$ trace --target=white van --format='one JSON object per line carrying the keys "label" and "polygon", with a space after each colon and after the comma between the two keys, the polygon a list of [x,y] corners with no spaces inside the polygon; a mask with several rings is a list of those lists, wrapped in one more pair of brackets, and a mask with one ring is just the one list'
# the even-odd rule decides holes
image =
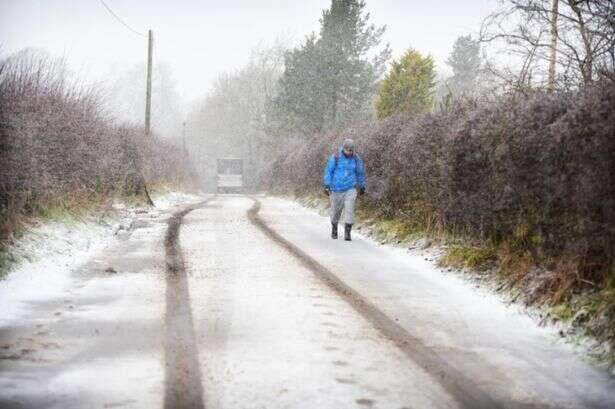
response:
{"label": "white van", "polygon": [[225,193],[234,192],[241,193],[243,190],[243,160],[235,158],[222,158],[217,160],[217,193]]}

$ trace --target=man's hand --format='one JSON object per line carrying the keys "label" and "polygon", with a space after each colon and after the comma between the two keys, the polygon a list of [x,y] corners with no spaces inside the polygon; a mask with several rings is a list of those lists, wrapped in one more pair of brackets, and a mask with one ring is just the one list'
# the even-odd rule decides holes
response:
{"label": "man's hand", "polygon": [[324,192],[328,197],[330,194],[330,187],[328,186],[324,186]]}
{"label": "man's hand", "polygon": [[365,187],[360,187],[359,189],[359,193],[360,195],[364,195],[365,193]]}

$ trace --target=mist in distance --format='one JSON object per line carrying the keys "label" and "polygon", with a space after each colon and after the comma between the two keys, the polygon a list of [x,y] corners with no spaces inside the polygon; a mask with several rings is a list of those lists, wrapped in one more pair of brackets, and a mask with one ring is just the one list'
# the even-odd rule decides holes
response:
{"label": "mist in distance", "polygon": [[[318,31],[322,10],[330,5],[330,0],[313,0],[305,2],[264,0],[260,1],[241,0],[236,2],[206,1],[130,1],[105,0],[105,4],[132,29],[144,35],[152,28],[154,35],[154,62],[160,75],[154,75],[153,116],[153,126],[166,135],[179,138],[182,120],[207,93],[211,92],[220,77],[238,70],[248,64],[255,48],[272,47],[281,43],[288,48],[298,45],[309,33]],[[0,51],[4,57],[25,48],[45,50],[51,57],[64,59],[73,77],[84,83],[95,83],[104,87],[109,96],[111,112],[120,119],[142,124],[147,39],[124,26],[98,1],[68,1],[64,0],[36,1],[5,0],[0,5]],[[389,0],[367,1],[367,11],[371,13],[370,22],[378,26],[387,25],[382,41],[390,43],[394,57],[399,57],[410,46],[434,57],[438,71],[448,75],[450,70],[445,62],[455,40],[459,35],[478,32],[481,20],[494,8],[495,0],[449,1],[427,3]]]}

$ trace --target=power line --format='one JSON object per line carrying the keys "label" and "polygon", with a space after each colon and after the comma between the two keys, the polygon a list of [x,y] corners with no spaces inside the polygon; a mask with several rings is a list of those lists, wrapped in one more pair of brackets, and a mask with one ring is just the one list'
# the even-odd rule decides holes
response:
{"label": "power line", "polygon": [[134,33],[141,36],[146,37],[146,35],[142,33],[139,32],[131,27],[125,22],[116,14],[113,11],[103,0],[99,0],[100,2],[112,16],[116,18],[117,20],[118,21],[128,29]]}

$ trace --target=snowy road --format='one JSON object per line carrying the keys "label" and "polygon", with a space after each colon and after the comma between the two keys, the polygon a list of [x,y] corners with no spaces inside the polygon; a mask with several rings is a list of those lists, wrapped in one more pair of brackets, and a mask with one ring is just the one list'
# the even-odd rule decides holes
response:
{"label": "snowy road", "polygon": [[[610,408],[615,407],[615,380],[584,363],[564,345],[560,345],[550,330],[538,328],[532,320],[501,304],[496,297],[478,291],[455,276],[443,274],[418,255],[375,244],[357,235],[352,243],[328,239],[328,220],[281,198],[213,196],[204,203],[174,210],[174,216],[164,212],[145,215],[129,238],[119,241],[76,271],[65,291],[47,300],[31,304],[28,313],[0,330],[0,407],[101,408]],[[103,271],[111,265],[117,273]]]}

